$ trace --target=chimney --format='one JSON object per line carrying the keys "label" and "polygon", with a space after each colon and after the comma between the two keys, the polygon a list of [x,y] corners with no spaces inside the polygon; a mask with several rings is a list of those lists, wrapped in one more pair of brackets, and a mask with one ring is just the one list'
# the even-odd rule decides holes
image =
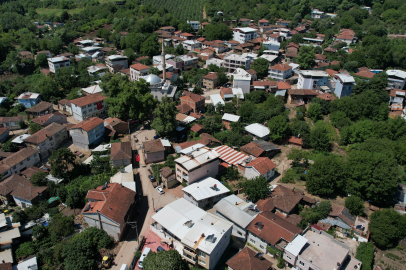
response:
{"label": "chimney", "polygon": [[165,84],[166,78],[166,66],[165,51],[165,42],[163,38],[162,43],[162,59],[163,75],[163,81]]}

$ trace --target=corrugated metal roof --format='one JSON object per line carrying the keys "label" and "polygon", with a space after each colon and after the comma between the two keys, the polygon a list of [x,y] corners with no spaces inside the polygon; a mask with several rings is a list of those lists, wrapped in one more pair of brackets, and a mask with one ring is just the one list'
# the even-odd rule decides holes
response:
{"label": "corrugated metal roof", "polygon": [[[182,189],[185,193],[186,192],[192,196],[197,201],[198,201],[216,196],[230,192],[229,191],[229,189],[222,184],[216,179],[211,177],[210,177],[203,179],[192,184]],[[213,189],[214,185],[216,185],[216,189]]]}
{"label": "corrugated metal roof", "polygon": [[305,246],[308,241],[306,238],[300,235],[297,235],[295,239],[286,246],[285,249],[287,251],[293,255],[297,257],[301,250],[304,246]]}
{"label": "corrugated metal roof", "polygon": [[227,113],[225,113],[222,118],[224,120],[232,122],[238,122],[238,121],[240,118],[240,116]]}
{"label": "corrugated metal roof", "polygon": [[250,223],[256,216],[256,215],[260,213],[260,211],[256,212],[256,214],[252,215],[251,215],[242,209],[240,209],[238,203],[236,204],[231,202],[225,198],[224,198],[218,202],[214,207],[215,210],[224,216],[228,218],[228,219],[242,228],[246,228]]}
{"label": "corrugated metal roof", "polygon": [[246,158],[248,158],[248,156],[237,151],[233,149],[226,145],[223,145],[213,149],[220,155],[220,159],[231,165],[236,165]]}
{"label": "corrugated metal roof", "polygon": [[255,135],[256,136],[261,137],[261,138],[266,136],[269,135],[269,128],[263,125],[256,123],[250,125],[245,127],[245,130],[250,133]]}

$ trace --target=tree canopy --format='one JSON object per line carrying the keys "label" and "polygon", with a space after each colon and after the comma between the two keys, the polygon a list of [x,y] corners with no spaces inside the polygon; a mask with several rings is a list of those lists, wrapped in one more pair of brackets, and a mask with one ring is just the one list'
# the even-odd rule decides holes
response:
{"label": "tree canopy", "polygon": [[187,263],[182,258],[180,254],[175,250],[167,250],[169,251],[152,252],[154,251],[149,252],[145,258],[143,262],[143,268],[146,270],[189,270]]}
{"label": "tree canopy", "polygon": [[156,133],[161,137],[166,136],[174,132],[177,126],[176,114],[178,112],[174,102],[171,102],[168,97],[163,97],[161,103],[159,103],[153,113],[155,117],[152,123],[151,127],[155,129]]}

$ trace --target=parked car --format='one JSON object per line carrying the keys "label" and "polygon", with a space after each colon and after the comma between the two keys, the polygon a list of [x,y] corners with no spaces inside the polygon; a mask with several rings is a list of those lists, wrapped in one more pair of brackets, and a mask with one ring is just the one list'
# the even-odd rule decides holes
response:
{"label": "parked car", "polygon": [[154,138],[155,139],[157,139],[161,137],[159,135],[155,135]]}
{"label": "parked car", "polygon": [[78,156],[80,158],[84,156],[84,154],[79,151],[75,151],[74,154]]}
{"label": "parked car", "polygon": [[165,193],[161,187],[159,186],[157,186],[156,189],[158,192],[158,193],[162,195],[162,194],[166,194]]}
{"label": "parked car", "polygon": [[44,170],[48,172],[50,172],[50,169],[44,166],[40,167],[40,169]]}
{"label": "parked car", "polygon": [[148,177],[152,183],[153,181],[154,183],[155,179],[153,175],[148,175]]}

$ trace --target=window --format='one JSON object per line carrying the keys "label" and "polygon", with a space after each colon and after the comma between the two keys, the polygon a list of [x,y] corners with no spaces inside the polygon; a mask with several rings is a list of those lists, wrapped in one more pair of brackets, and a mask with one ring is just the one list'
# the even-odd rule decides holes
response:
{"label": "window", "polygon": [[35,157],[38,155],[35,153],[34,156]]}
{"label": "window", "polygon": [[30,158],[27,158],[27,162],[30,161]]}
{"label": "window", "polygon": [[16,169],[16,166],[13,166],[13,169]]}
{"label": "window", "polygon": [[291,259],[292,258],[286,255],[286,256],[290,261]]}
{"label": "window", "polygon": [[305,266],[305,264],[301,261],[299,261],[299,264],[303,266]]}
{"label": "window", "polygon": [[255,243],[255,241],[251,238],[250,237],[250,242]]}
{"label": "window", "polygon": [[204,258],[206,258],[206,254],[200,251],[198,251],[198,256]]}
{"label": "window", "polygon": [[243,235],[242,232],[238,231],[237,232],[238,234],[242,236]]}
{"label": "window", "polygon": [[259,246],[261,247],[259,248],[264,249],[264,246],[262,245]]}
{"label": "window", "polygon": [[23,165],[23,162],[20,162],[20,165]]}
{"label": "window", "polygon": [[206,265],[206,263],[202,260],[199,259],[199,263],[203,265]]}

